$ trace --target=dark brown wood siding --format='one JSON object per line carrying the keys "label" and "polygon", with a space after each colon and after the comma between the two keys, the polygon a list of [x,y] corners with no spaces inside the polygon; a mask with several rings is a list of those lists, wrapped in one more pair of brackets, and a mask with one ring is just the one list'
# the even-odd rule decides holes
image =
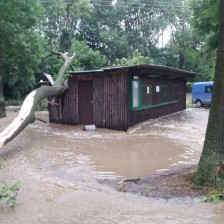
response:
{"label": "dark brown wood siding", "polygon": [[62,97],[56,98],[56,102],[59,103],[59,106],[49,106],[50,118],[50,122],[56,123],[71,124],[75,125],[80,124],[79,120],[78,109],[78,81],[85,80],[93,80],[93,115],[94,123],[97,127],[113,129],[118,130],[128,130],[128,76],[123,72],[116,72],[116,74],[111,73],[107,74],[108,73],[97,75],[81,75],[74,78],[69,78],[69,88]]}
{"label": "dark brown wood siding", "polygon": [[[158,107],[154,107],[146,109],[134,111],[129,110],[129,126],[131,126],[140,122],[150,119],[155,118],[166,115],[186,109],[186,81],[183,79],[175,79],[155,78],[143,78],[141,83],[150,84],[152,87],[152,106],[154,105],[158,105]],[[167,86],[168,88],[168,92],[167,101],[170,102],[176,99],[177,100],[178,98],[178,102],[159,106],[160,102],[160,97],[159,93],[156,92],[156,86]]]}
{"label": "dark brown wood siding", "polygon": [[49,103],[49,118],[50,122],[55,123],[69,124],[74,125],[78,124],[78,83],[76,79],[69,79],[68,82],[69,88],[61,97],[57,97],[56,96],[55,101],[58,105],[50,105]]}
{"label": "dark brown wood siding", "polygon": [[94,120],[97,127],[109,128],[119,130],[128,130],[128,121],[127,117],[128,113],[128,104],[127,100],[128,96],[128,79],[127,75],[121,73],[121,74],[115,73],[117,74],[110,74],[100,75],[94,78]]}
{"label": "dark brown wood siding", "polygon": [[[79,115],[83,111],[79,109],[79,84],[83,81],[91,81],[93,88],[92,92],[93,96],[93,122],[97,127],[121,130],[126,130],[133,125],[146,120],[162,116],[186,109],[186,83],[185,79],[171,76],[167,77],[162,77],[159,75],[144,74],[144,76],[137,73],[127,74],[127,70],[108,71],[75,75],[68,79],[68,83],[69,89],[65,92],[63,96],[56,98],[55,102],[60,105],[49,105],[50,118],[50,122],[76,125],[81,123]],[[147,95],[142,97],[142,101],[144,101],[144,107],[137,108],[137,110],[133,110],[129,104],[129,99],[131,95],[129,88],[129,82],[135,74],[137,75],[146,91],[150,92],[151,96],[150,101],[147,97]],[[160,86],[164,94],[162,94],[156,91],[156,86]],[[146,104],[150,104],[150,109]],[[150,89],[146,89],[149,85]],[[84,104],[83,108],[86,108]]]}

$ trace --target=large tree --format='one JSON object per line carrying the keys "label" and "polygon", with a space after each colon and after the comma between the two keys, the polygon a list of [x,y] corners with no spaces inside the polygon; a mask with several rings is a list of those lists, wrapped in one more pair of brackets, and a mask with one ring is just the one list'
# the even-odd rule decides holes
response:
{"label": "large tree", "polygon": [[[64,76],[66,71],[72,63],[74,56],[75,58],[75,53],[68,53],[70,52],[63,53],[59,50],[66,51],[73,45],[70,45],[71,39],[67,38],[66,31],[67,33],[66,25],[68,21],[64,19],[63,14],[59,14],[57,18],[55,32],[55,36],[51,37],[45,33],[45,36],[49,41],[53,50],[51,55],[55,54],[61,56],[64,61],[59,70],[56,77],[56,81],[50,86],[42,86],[34,90],[30,93],[28,95],[25,99],[23,103],[22,107],[17,118],[4,130],[0,134],[0,149],[6,144],[16,137],[27,125],[35,121],[35,112],[36,106],[39,102],[45,98],[51,98],[51,104],[54,105],[54,97],[61,95],[66,91],[67,87]],[[63,10],[68,8],[64,1],[60,0],[59,9]],[[50,31],[49,34],[53,34],[53,30],[52,33]],[[48,31],[51,30],[48,26]]]}
{"label": "large tree", "polygon": [[193,178],[194,182],[201,185],[213,187],[216,186],[224,186],[224,68],[223,64],[224,60],[224,13],[223,15],[224,7],[224,0],[220,0],[219,13],[212,12],[219,15],[219,20],[218,47],[215,73],[213,91],[212,100],[208,122],[206,134],[203,149],[198,166],[198,169]]}
{"label": "large tree", "polygon": [[[211,80],[214,76],[214,70],[216,51],[209,46],[208,41],[210,41],[209,35],[203,35],[199,29],[194,23],[198,20],[193,15],[192,10],[189,4],[189,0],[184,0],[184,7],[174,10],[170,17],[169,21],[169,30],[170,38],[168,42],[159,48],[154,48],[152,56],[155,64],[161,64],[182,69],[196,72],[201,74],[196,77],[193,81],[204,81]],[[194,6],[197,6],[196,2]],[[194,0],[197,1],[201,0]]]}
{"label": "large tree", "polygon": [[156,1],[140,0],[119,0],[115,1],[109,0],[104,1],[98,0],[92,0],[93,8],[92,16],[89,19],[81,20],[80,23],[79,37],[85,41],[91,48],[98,49],[109,59],[109,64],[113,64],[114,60],[117,58],[130,57],[137,48],[145,56],[151,56],[151,48],[153,48],[157,42],[159,37],[167,27],[170,19],[173,15],[173,8],[181,9],[182,5],[182,1],[170,0],[169,3],[165,0]]}
{"label": "large tree", "polygon": [[66,53],[54,52],[55,54],[59,54],[64,60],[64,62],[58,73],[57,78],[53,85],[54,86],[42,86],[39,88],[34,90],[26,97],[24,101],[21,109],[18,116],[15,119],[9,126],[0,133],[0,149],[9,142],[13,139],[29,124],[34,122],[35,120],[35,110],[38,103],[42,100],[46,98],[52,98],[52,105],[54,105],[54,97],[59,96],[57,95],[62,95],[67,88],[66,83],[64,77],[64,75],[66,71],[70,65],[72,61],[75,56],[75,54],[74,54],[70,56]]}
{"label": "large tree", "polygon": [[217,48],[218,38],[218,20],[219,20],[217,11],[219,6],[219,0],[192,0],[191,3],[191,7],[193,11],[193,21],[195,28],[199,31],[202,36],[208,36],[209,40],[209,44],[211,48]]}
{"label": "large tree", "polygon": [[28,90],[33,87],[35,83],[34,74],[38,66],[42,52],[42,46],[40,34],[38,32],[37,26],[42,13],[41,8],[37,1],[33,0],[9,0],[11,1],[1,0],[0,3],[0,31],[1,35],[0,40],[0,75],[3,79],[5,97],[10,98],[19,98],[27,94]]}
{"label": "large tree", "polygon": [[3,83],[1,75],[0,76],[0,118],[4,117],[5,115],[5,105],[4,101],[3,88]]}

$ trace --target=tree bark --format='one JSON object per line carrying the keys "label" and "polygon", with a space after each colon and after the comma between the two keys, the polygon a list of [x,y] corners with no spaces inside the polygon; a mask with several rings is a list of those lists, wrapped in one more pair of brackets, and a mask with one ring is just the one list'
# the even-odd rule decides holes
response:
{"label": "tree bark", "polygon": [[219,38],[217,55],[216,62],[216,67],[214,81],[212,99],[205,139],[203,149],[198,166],[198,170],[193,177],[193,181],[198,184],[211,187],[224,186],[224,68],[223,64],[224,60],[224,16],[223,12],[224,8],[224,1],[220,0],[220,9],[219,32]]}
{"label": "tree bark", "polygon": [[0,118],[5,117],[5,105],[3,91],[3,81],[1,75],[1,68],[0,70]]}
{"label": "tree bark", "polygon": [[9,142],[13,139],[29,124],[34,122],[35,120],[35,108],[38,103],[45,98],[53,97],[57,96],[62,95],[67,87],[63,86],[64,80],[63,76],[75,56],[75,54],[74,54],[70,57],[69,58],[67,54],[63,54],[59,52],[55,53],[58,54],[62,56],[64,60],[64,63],[59,72],[56,80],[54,86],[43,86],[31,92],[25,99],[22,106],[18,116],[15,119],[7,128],[0,133],[0,149]]}

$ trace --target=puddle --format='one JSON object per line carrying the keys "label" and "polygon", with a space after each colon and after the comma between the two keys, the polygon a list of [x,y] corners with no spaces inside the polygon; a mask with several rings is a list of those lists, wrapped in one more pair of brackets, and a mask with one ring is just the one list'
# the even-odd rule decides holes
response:
{"label": "puddle", "polygon": [[[220,204],[216,205],[197,203],[189,199],[175,200],[168,201],[152,199],[126,193],[120,193],[109,187],[100,184],[96,179],[103,178],[114,178],[118,176],[131,177],[149,175],[160,170],[166,170],[175,165],[186,163],[196,163],[199,158],[203,143],[208,114],[208,110],[202,109],[188,109],[188,110],[169,116],[145,122],[130,129],[126,132],[122,132],[103,129],[98,129],[94,132],[84,132],[80,126],[70,126],[51,124],[45,124],[38,121],[26,128],[24,132],[6,146],[0,155],[7,156],[4,166],[0,171],[0,179],[12,182],[20,179],[22,186],[18,195],[19,206],[12,210],[0,206],[0,224],[34,224],[39,223],[43,224],[108,223],[160,223],[203,223],[216,224],[223,222],[224,206]],[[4,128],[10,118],[0,120],[0,129]],[[46,114],[39,114],[46,119]]]}

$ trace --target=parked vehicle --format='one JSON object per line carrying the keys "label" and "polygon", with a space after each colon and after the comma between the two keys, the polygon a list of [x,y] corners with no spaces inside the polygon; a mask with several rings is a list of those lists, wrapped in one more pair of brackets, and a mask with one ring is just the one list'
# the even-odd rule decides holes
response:
{"label": "parked vehicle", "polygon": [[213,81],[209,81],[207,82],[197,82],[193,84],[192,89],[192,103],[196,104],[197,107],[206,106],[210,106],[211,102],[212,92],[213,85]]}

